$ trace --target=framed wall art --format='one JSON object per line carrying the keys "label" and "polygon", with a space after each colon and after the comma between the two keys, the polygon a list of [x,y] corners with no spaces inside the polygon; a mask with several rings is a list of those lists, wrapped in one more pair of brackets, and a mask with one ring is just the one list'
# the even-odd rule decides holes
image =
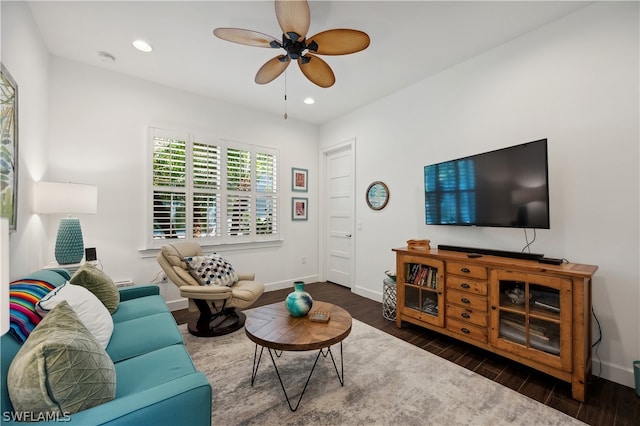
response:
{"label": "framed wall art", "polygon": [[299,168],[292,168],[292,191],[303,192],[308,192],[308,170]]}
{"label": "framed wall art", "polygon": [[0,217],[8,218],[10,231],[15,231],[17,219],[18,171],[18,87],[15,81],[3,64],[1,64],[0,81]]}
{"label": "framed wall art", "polygon": [[304,198],[292,197],[292,220],[301,220],[303,221],[308,219],[308,198]]}

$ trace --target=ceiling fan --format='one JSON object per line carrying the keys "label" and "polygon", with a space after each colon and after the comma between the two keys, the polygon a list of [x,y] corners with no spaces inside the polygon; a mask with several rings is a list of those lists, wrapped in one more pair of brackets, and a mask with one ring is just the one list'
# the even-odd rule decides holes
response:
{"label": "ceiling fan", "polygon": [[324,31],[310,37],[306,37],[310,24],[310,10],[307,0],[275,0],[275,11],[278,22],[283,32],[281,41],[269,35],[250,30],[235,28],[216,28],[213,33],[217,37],[224,40],[245,45],[260,47],[284,49],[286,53],[278,55],[265,63],[258,71],[255,77],[256,84],[266,84],[272,81],[285,71],[292,60],[296,60],[303,74],[313,83],[324,88],[331,87],[335,82],[335,76],[329,65],[322,59],[315,55],[344,55],[358,52],[368,48],[370,41],[369,35],[361,31],[352,29],[333,29]]}

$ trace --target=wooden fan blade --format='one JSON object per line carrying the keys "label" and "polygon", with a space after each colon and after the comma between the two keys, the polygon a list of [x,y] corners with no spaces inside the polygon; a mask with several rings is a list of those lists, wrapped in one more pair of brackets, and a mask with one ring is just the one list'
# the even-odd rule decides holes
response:
{"label": "wooden fan blade", "polygon": [[272,36],[258,32],[250,30],[234,28],[217,28],[212,32],[215,36],[221,39],[232,42],[245,45],[270,48],[273,47],[270,43],[274,40],[280,46],[280,41]]}
{"label": "wooden fan blade", "polygon": [[[322,59],[314,55],[307,53],[303,57],[298,59],[298,63],[300,68],[303,73],[310,81],[319,86],[325,88],[332,86],[335,82],[335,76],[329,65]],[[306,63],[302,63],[305,62],[304,57],[310,60]]]}
{"label": "wooden fan blade", "polygon": [[307,39],[307,45],[313,41],[317,43],[318,47],[314,53],[325,55],[342,55],[354,53],[366,49],[370,43],[370,39],[368,35],[362,31],[351,29],[331,29],[319,33]]}
{"label": "wooden fan blade", "polygon": [[278,22],[283,32],[288,37],[288,32],[295,32],[302,39],[305,37],[309,29],[310,23],[310,11],[309,6],[306,0],[275,0],[275,11]]}
{"label": "wooden fan blade", "polygon": [[[255,80],[256,84],[266,84],[272,81],[285,71],[285,70],[289,65],[291,61],[286,55],[278,55],[265,63],[259,70],[256,75]],[[285,62],[280,60],[284,58],[288,59]]]}

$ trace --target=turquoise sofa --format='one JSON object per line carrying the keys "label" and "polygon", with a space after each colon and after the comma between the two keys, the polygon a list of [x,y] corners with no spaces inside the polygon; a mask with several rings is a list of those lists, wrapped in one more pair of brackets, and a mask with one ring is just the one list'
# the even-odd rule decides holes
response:
{"label": "turquoise sofa", "polygon": [[[211,425],[212,389],[205,375],[197,371],[186,349],[180,332],[157,286],[135,286],[120,289],[120,302],[116,311],[112,314],[114,329],[106,351],[114,362],[116,373],[116,395],[114,400],[73,414],[63,420],[66,425]],[[9,425],[25,423],[19,421],[30,414],[14,412],[8,392],[6,377],[12,360],[22,345],[11,336],[7,334],[0,337],[1,365],[1,402],[0,423]],[[25,278],[46,281],[57,287],[71,278],[66,270],[42,270]],[[37,424],[60,424],[59,421],[42,421]]]}

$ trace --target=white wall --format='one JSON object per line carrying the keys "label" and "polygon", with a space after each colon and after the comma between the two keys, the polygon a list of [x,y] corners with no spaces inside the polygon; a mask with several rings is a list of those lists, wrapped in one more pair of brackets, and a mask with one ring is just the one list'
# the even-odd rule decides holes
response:
{"label": "white wall", "polygon": [[[549,144],[551,230],[539,230],[531,251],[576,262],[600,265],[593,284],[594,308],[603,329],[603,341],[597,353],[603,364],[594,363],[594,372],[614,381],[633,386],[632,360],[640,358],[639,313],[640,296],[639,285],[639,86],[638,3],[595,4],[461,64],[326,125],[321,128],[321,146],[327,146],[351,137],[357,137],[356,221],[362,223],[362,230],[356,232],[356,293],[382,293],[383,270],[394,268],[395,260],[390,248],[404,246],[409,238],[431,238],[432,245],[449,244],[520,251],[526,245],[523,231],[514,229],[441,227],[424,225],[423,169],[425,165],[547,137]],[[368,210],[363,195],[369,182],[384,180],[390,187],[390,203],[383,211]]]}
{"label": "white wall", "polygon": [[[179,130],[183,129],[242,142],[269,146],[280,150],[280,214],[282,243],[280,247],[221,252],[239,271],[252,271],[270,288],[290,286],[293,279],[317,280],[318,239],[317,234],[317,205],[311,200],[309,220],[305,222],[290,222],[290,167],[309,168],[309,199],[317,198],[317,128],[278,116],[255,112],[218,101],[63,59],[53,58],[51,62],[50,126],[49,139],[49,179],[98,185],[98,214],[81,216],[85,247],[95,247],[106,272],[115,280],[133,279],[135,283],[149,283],[161,272],[155,257],[143,257],[139,251],[146,248],[146,226],[148,179],[148,126],[153,126]],[[176,287],[170,284],[162,289],[170,304],[180,298]],[[53,260],[54,232],[50,232],[47,254]],[[55,217],[49,229],[55,231],[59,218]],[[301,256],[309,260],[302,265]]]}
{"label": "white wall", "polygon": [[33,248],[43,246],[46,241],[45,227],[40,218],[32,213],[32,190],[33,182],[39,180],[45,174],[47,166],[48,116],[48,79],[49,55],[26,3],[20,2],[1,2],[1,60],[18,85],[18,133],[19,137],[18,156],[18,201],[17,232],[10,234],[10,279],[16,279],[41,267],[44,261],[44,253]]}

